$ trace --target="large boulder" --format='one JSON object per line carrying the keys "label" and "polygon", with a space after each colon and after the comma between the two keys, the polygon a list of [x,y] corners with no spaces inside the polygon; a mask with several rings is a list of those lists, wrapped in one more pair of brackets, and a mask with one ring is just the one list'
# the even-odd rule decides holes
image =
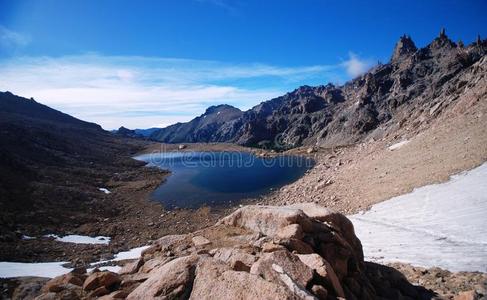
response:
{"label": "large boulder", "polygon": [[400,288],[393,281],[383,279],[383,270],[370,271],[365,269],[361,244],[355,235],[351,222],[343,215],[313,203],[306,203],[280,207],[251,205],[240,208],[214,226],[190,234],[165,236],[154,242],[152,246],[145,250],[140,258],[125,264],[120,273],[102,272],[75,276],[87,276],[82,288],[78,286],[79,282],[70,275],[55,278],[45,285],[40,299],[58,299],[69,294],[74,299],[109,299],[126,298],[130,300],[141,299],[275,299],[377,299],[386,295],[395,295],[399,299],[415,296],[415,287],[401,280]]}
{"label": "large boulder", "polygon": [[272,300],[289,299],[296,299],[293,293],[285,287],[281,285],[264,279],[257,275],[250,274],[246,272],[240,272],[231,270],[229,266],[218,260],[210,258],[205,258],[200,261],[196,269],[196,277],[190,299],[205,300],[205,299],[212,300],[242,299],[243,300],[266,299]]}
{"label": "large boulder", "polygon": [[62,275],[53,278],[46,283],[42,288],[42,292],[58,292],[64,289],[67,284],[72,284],[78,286],[83,286],[83,278],[74,273],[70,273]]}
{"label": "large boulder", "polygon": [[311,228],[311,219],[304,214],[301,210],[288,207],[260,206],[251,205],[239,209],[230,215],[220,220],[218,224],[243,227],[270,237],[274,237],[283,228],[292,224],[299,224],[303,227],[307,228]]}
{"label": "large boulder", "polygon": [[264,254],[256,263],[251,266],[250,273],[253,274],[258,275],[269,281],[280,281],[280,274],[276,271],[274,266],[276,265],[284,271],[294,281],[304,289],[313,278],[313,270],[303,263],[299,258],[299,257],[285,250],[282,250]]}
{"label": "large boulder", "polygon": [[89,291],[95,290],[102,287],[108,289],[113,287],[121,282],[120,276],[116,273],[108,271],[100,271],[98,272],[94,272],[88,276],[85,280],[83,284],[83,289]]}
{"label": "large boulder", "polygon": [[128,295],[127,299],[171,299],[180,298],[184,299],[191,292],[191,288],[194,277],[194,273],[195,265],[198,260],[198,256],[188,256],[175,259],[156,269],[151,272],[151,276]]}

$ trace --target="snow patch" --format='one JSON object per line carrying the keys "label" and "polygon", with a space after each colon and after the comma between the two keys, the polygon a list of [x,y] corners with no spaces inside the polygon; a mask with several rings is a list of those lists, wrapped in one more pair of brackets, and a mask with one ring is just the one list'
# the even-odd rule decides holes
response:
{"label": "snow patch", "polygon": [[112,192],[110,191],[106,188],[99,188],[99,191],[104,192],[105,194],[109,194]]}
{"label": "snow patch", "polygon": [[475,169],[452,176],[448,182],[421,187],[408,194],[399,196],[375,205],[367,212],[350,216],[355,228],[356,234],[362,243],[366,259],[382,263],[395,262],[403,262],[425,267],[439,267],[453,271],[476,271],[487,272],[487,204],[487,162]]}
{"label": "snow patch", "polygon": [[135,259],[140,257],[143,250],[144,250],[150,247],[148,246],[143,246],[135,248],[134,248],[127,251],[120,252],[115,255],[114,259],[110,260],[111,261],[118,261],[130,259]]}
{"label": "snow patch", "polygon": [[68,263],[66,262],[58,262],[36,263],[9,262],[0,262],[0,278],[4,278],[24,276],[32,276],[47,277],[52,278],[69,272],[73,269],[66,268],[61,265]]}
{"label": "snow patch", "polygon": [[29,240],[36,239],[36,237],[26,236],[28,235],[22,235],[21,239],[24,240]]}
{"label": "snow patch", "polygon": [[[62,265],[68,262],[56,262],[34,263],[6,262],[0,262],[0,278],[5,278],[23,276],[36,276],[52,278],[64,274],[68,273],[73,269],[63,267]],[[142,251],[150,246],[144,246],[117,253],[114,259],[95,263],[91,266],[103,263],[114,262],[129,259],[135,259],[140,257]],[[118,272],[121,268],[120,266],[101,266],[97,268],[101,270],[106,270],[114,272]],[[92,270],[96,267],[88,268],[88,272]]]}
{"label": "snow patch", "polygon": [[45,237],[50,237],[55,238],[56,241],[68,243],[85,244],[103,244],[108,245],[110,241],[110,237],[102,236],[93,237],[78,235],[68,235],[61,237],[57,235],[53,234],[49,234],[44,236]]}
{"label": "snow patch", "polygon": [[387,148],[392,151],[400,148],[405,145],[409,143],[409,140],[406,140],[399,142],[392,145]]}

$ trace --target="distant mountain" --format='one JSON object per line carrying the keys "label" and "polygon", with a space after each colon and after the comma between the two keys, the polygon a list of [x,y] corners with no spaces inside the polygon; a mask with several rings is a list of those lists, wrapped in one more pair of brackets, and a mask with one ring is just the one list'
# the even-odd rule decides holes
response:
{"label": "distant mountain", "polygon": [[150,136],[155,132],[161,129],[162,128],[158,128],[154,127],[153,128],[143,129],[134,129],[134,133],[138,135],[146,138]]}
{"label": "distant mountain", "polygon": [[150,137],[153,133],[161,129],[162,128],[158,128],[138,129],[129,129],[123,126],[116,130],[111,130],[111,133],[121,136],[125,137],[142,138],[146,139]]}
{"label": "distant mountain", "polygon": [[[255,146],[265,143],[277,147],[293,147],[303,145],[338,146],[357,142],[368,136],[379,138],[388,132],[407,125],[415,127],[425,124],[443,109],[455,101],[467,88],[477,84],[485,85],[487,41],[479,39],[466,47],[461,43],[455,44],[443,32],[424,48],[418,49],[409,35],[401,37],[394,50],[390,62],[378,65],[363,75],[348,82],[342,86],[328,85],[315,87],[303,86],[285,95],[262,103],[242,113],[233,108],[229,117],[221,118],[207,112],[201,116],[187,123],[179,123],[160,130],[151,135],[152,139],[170,143],[183,142],[232,142],[244,145]],[[205,117],[212,121],[204,121]]]}
{"label": "distant mountain", "polygon": [[229,105],[210,106],[202,115],[186,123],[179,123],[154,131],[150,136],[151,139],[169,143],[196,142],[208,142],[212,141],[216,138],[215,134],[220,131],[222,126],[239,118],[242,116],[242,110]]}

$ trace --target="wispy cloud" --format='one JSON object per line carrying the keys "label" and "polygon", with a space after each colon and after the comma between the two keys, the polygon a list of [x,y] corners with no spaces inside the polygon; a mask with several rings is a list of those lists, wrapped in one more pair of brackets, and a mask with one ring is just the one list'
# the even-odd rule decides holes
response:
{"label": "wispy cloud", "polygon": [[16,48],[25,46],[30,43],[30,37],[26,35],[16,32],[5,27],[1,25],[0,26],[0,48],[6,50],[11,50],[16,49]]}
{"label": "wispy cloud", "polygon": [[347,73],[350,77],[354,78],[364,73],[371,68],[374,64],[373,60],[367,59],[363,59],[359,57],[359,56],[352,52],[349,52],[349,59],[342,63],[345,68]]}
{"label": "wispy cloud", "polygon": [[236,0],[229,1],[227,0],[196,0],[197,2],[209,4],[223,9],[228,12],[232,14],[236,14],[238,11],[237,5],[240,3]]}
{"label": "wispy cloud", "polygon": [[86,120],[97,122],[107,129],[117,128],[122,125],[134,128],[165,126],[180,121],[186,121],[203,112],[208,105],[227,103],[245,110],[260,102],[280,95],[302,84],[313,82],[325,83],[337,77],[343,66],[325,66],[281,67],[262,64],[233,64],[211,61],[165,58],[154,58],[130,56],[106,56],[95,54],[59,57],[24,57],[0,61],[0,90],[9,90],[22,96],[33,97],[41,102]]}

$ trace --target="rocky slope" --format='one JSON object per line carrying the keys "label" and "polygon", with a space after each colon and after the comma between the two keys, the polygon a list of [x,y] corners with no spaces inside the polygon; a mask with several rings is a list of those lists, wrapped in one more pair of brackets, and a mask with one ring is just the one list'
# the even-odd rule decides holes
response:
{"label": "rocky slope", "polygon": [[[140,211],[147,209],[159,216],[163,210],[151,207],[142,195],[145,190],[151,191],[162,181],[165,174],[160,171],[143,167],[144,163],[132,160],[129,156],[147,145],[141,141],[117,137],[103,130],[99,125],[82,121],[31,100],[5,92],[0,95],[0,261],[24,261],[52,259],[60,260],[75,256],[87,259],[94,254],[98,255],[112,250],[93,247],[84,247],[78,248],[41,237],[50,233],[61,234],[86,231],[89,235],[96,235],[100,228],[111,229],[109,234],[131,239],[124,229],[147,225],[135,220],[134,207]],[[123,194],[105,194],[98,188],[108,188],[113,191],[121,185],[125,190]],[[119,234],[116,233],[117,226],[112,223],[118,218],[124,216]],[[23,235],[40,238],[28,240],[21,239]],[[128,247],[127,242],[122,242],[118,246]],[[143,233],[147,239],[151,235]],[[133,233],[137,238],[141,235]]]}
{"label": "rocky slope", "polygon": [[[434,293],[412,285],[399,273],[391,268],[364,262],[361,243],[354,234],[353,225],[345,216],[312,203],[281,207],[263,206],[245,206],[219,221],[216,225],[191,234],[166,236],[154,242],[152,246],[144,251],[140,258],[126,263],[119,274],[95,270],[88,274],[78,269],[69,274],[54,278],[43,285],[39,299],[87,299],[91,298],[110,299],[124,298],[133,299],[351,299],[430,299]],[[17,288],[12,295],[23,293],[25,289]]]}
{"label": "rocky slope", "polygon": [[186,123],[178,123],[162,129],[157,130],[150,135],[151,139],[170,143],[193,142],[209,142],[215,139],[215,133],[219,131],[221,127],[225,124],[241,117],[242,113],[239,109],[229,105],[210,106],[202,115]]}
{"label": "rocky slope", "polygon": [[[409,36],[403,36],[397,43],[390,62],[386,64],[380,64],[365,74],[341,86],[328,85],[315,87],[303,86],[283,96],[264,102],[245,112],[240,116],[206,129],[201,136],[190,123],[172,125],[171,129],[163,129],[151,136],[155,140],[166,142],[190,141],[195,142],[232,142],[244,145],[257,146],[267,146],[275,148],[290,148],[302,145],[335,146],[352,144],[367,137],[378,138],[389,132],[409,124],[422,124],[426,126],[443,109],[449,106],[457,100],[458,94],[477,85],[480,80],[485,77],[485,73],[478,71],[479,64],[484,64],[487,51],[487,40],[479,40],[465,47],[462,43],[456,44],[443,32],[424,48],[418,49]],[[178,139],[163,133],[178,131]],[[186,128],[180,132],[177,128]]]}

